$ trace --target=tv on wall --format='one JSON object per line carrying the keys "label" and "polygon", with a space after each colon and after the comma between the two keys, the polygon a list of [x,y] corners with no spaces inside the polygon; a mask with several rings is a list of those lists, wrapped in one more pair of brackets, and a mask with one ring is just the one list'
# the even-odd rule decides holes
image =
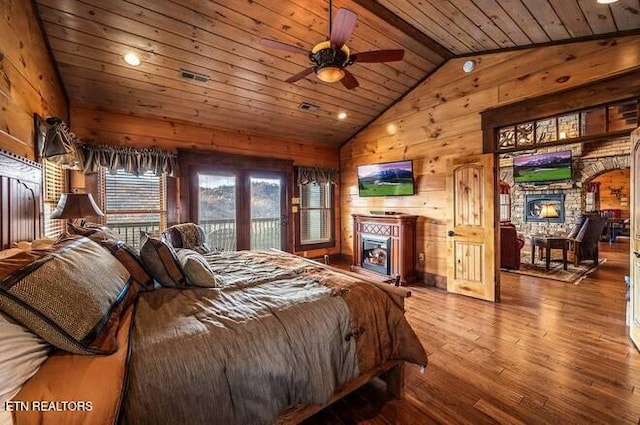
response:
{"label": "tv on wall", "polygon": [[414,184],[413,169],[411,160],[399,161],[357,166],[359,194],[362,197],[387,196],[401,196],[414,195],[415,191]]}
{"label": "tv on wall", "polygon": [[559,152],[552,152],[526,156],[521,156],[513,158],[513,174],[515,183],[530,183],[556,181],[564,181],[572,179],[571,151],[563,151]]}

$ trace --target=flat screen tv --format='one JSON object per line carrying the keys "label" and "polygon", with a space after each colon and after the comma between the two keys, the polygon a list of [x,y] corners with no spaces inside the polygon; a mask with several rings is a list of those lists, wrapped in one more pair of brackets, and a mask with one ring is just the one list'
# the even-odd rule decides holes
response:
{"label": "flat screen tv", "polygon": [[552,152],[526,156],[521,156],[513,158],[513,174],[515,183],[533,183],[555,181],[564,181],[572,179],[571,151],[563,151],[559,152]]}
{"label": "flat screen tv", "polygon": [[362,197],[387,196],[400,196],[415,195],[412,161],[411,160],[399,161],[357,166],[358,178],[359,195]]}

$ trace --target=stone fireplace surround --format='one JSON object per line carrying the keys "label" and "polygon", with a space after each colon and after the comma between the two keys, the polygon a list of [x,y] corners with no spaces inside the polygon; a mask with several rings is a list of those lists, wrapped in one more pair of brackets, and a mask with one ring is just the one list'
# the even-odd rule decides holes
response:
{"label": "stone fireplace surround", "polygon": [[[511,221],[519,231],[526,235],[539,233],[566,234],[571,230],[577,219],[585,210],[585,196],[584,185],[600,174],[612,170],[628,168],[630,164],[629,139],[625,138],[620,140],[602,142],[602,147],[585,151],[582,144],[575,144],[552,147],[530,151],[517,152],[509,157],[501,156],[499,174],[500,180],[504,181],[511,187]],[[514,184],[513,179],[512,157],[518,155],[529,155],[535,153],[558,151],[572,150],[573,181],[569,182],[562,182],[539,185]],[[556,220],[527,221],[525,208],[527,195],[564,195],[564,204],[565,214],[564,221]]]}

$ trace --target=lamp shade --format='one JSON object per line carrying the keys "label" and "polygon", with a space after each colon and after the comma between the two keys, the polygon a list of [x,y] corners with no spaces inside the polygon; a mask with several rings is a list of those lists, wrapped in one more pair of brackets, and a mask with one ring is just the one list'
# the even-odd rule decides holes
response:
{"label": "lamp shade", "polygon": [[559,217],[558,211],[557,210],[553,204],[544,204],[539,214],[539,217],[544,218],[555,218]]}
{"label": "lamp shade", "polygon": [[97,216],[105,216],[95,202],[91,194],[85,193],[63,193],[54,211],[50,217],[54,219],[70,219]]}

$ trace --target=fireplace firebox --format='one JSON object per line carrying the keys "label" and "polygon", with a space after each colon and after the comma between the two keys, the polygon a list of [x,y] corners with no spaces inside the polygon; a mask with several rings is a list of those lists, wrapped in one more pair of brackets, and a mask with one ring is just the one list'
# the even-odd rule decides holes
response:
{"label": "fireplace firebox", "polygon": [[415,259],[416,261],[416,225],[418,216],[405,214],[393,214],[375,215],[353,214],[353,262],[351,268],[353,272],[360,273],[371,279],[398,285],[404,285],[415,281],[417,277]]}
{"label": "fireplace firebox", "polygon": [[391,237],[384,237],[370,236],[362,236],[362,262],[361,266],[366,269],[385,275],[390,275],[391,243]]}
{"label": "fireplace firebox", "polygon": [[[524,211],[525,215],[524,217],[526,222],[538,222],[561,223],[565,222],[564,194],[527,194],[525,197]],[[552,218],[544,218],[540,215],[542,208],[546,204],[552,204],[558,213],[558,217]]]}

